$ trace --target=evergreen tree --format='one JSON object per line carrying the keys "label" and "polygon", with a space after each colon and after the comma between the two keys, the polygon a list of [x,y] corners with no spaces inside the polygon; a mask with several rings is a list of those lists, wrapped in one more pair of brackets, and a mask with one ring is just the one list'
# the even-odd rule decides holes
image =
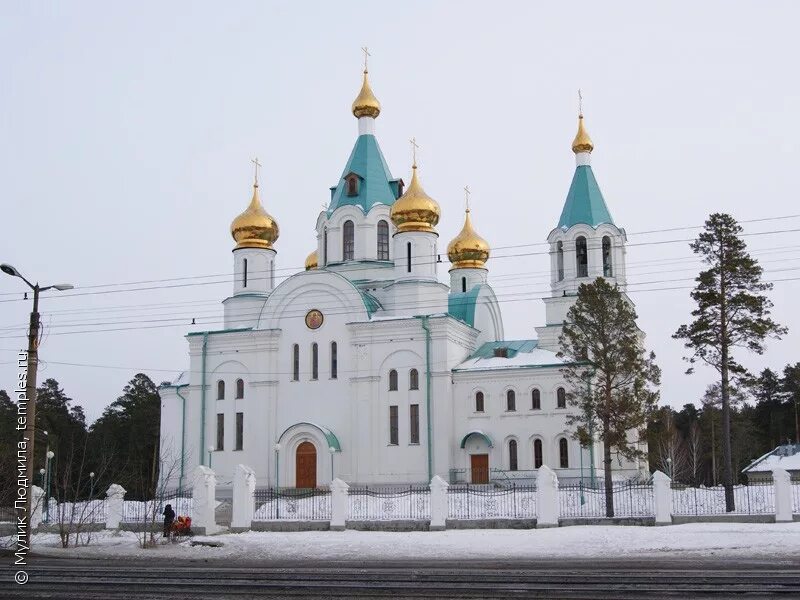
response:
{"label": "evergreen tree", "polygon": [[782,386],[782,391],[785,395],[788,404],[794,416],[794,439],[796,444],[800,444],[800,362],[793,364],[786,365],[783,372]]}
{"label": "evergreen tree", "polygon": [[612,451],[628,459],[645,456],[638,446],[646,439],[646,424],[657,403],[659,393],[652,388],[660,382],[660,369],[655,365],[653,352],[647,355],[642,343],[642,335],[636,324],[636,314],[630,302],[623,295],[617,286],[612,287],[604,278],[598,278],[594,282],[580,285],[576,302],[568,312],[560,340],[559,356],[568,361],[568,366],[562,370],[569,387],[568,397],[572,405],[579,407],[579,414],[568,418],[568,424],[576,426],[575,435],[583,447],[594,442],[595,433],[603,445],[603,460],[605,480],[606,515],[614,517],[612,481],[611,477]]}
{"label": "evergreen tree", "polygon": [[691,364],[701,361],[715,368],[720,375],[722,410],[723,481],[725,486],[726,509],[729,513],[735,509],[733,490],[733,467],[731,445],[731,421],[730,388],[732,378],[746,375],[746,370],[732,355],[733,349],[742,348],[760,354],[764,352],[764,342],[767,337],[779,337],[787,331],[769,317],[772,304],[764,294],[772,285],[761,280],[763,270],[747,251],[745,242],[740,238],[742,229],[731,215],[716,212],[706,221],[704,230],[690,246],[709,267],[696,278],[697,284],[690,297],[698,304],[692,313],[693,323],[681,325],[673,337],[684,340],[685,346],[693,352],[688,359]]}
{"label": "evergreen tree", "polygon": [[758,377],[748,381],[748,387],[753,397],[758,401],[752,411],[752,422],[763,445],[773,448],[788,441],[793,433],[792,417],[789,405],[784,400],[784,385],[779,375],[770,369],[764,369]]}

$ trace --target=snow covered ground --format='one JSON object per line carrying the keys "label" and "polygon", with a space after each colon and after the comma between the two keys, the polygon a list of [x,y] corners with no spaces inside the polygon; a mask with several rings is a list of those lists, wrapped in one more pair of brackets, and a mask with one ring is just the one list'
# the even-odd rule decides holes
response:
{"label": "snow covered ground", "polygon": [[[571,557],[639,558],[646,556],[695,557],[741,557],[796,561],[800,555],[800,522],[783,524],[703,523],[658,527],[582,526],[535,530],[452,530],[441,532],[368,532],[348,530],[341,532],[251,532],[192,538],[222,543],[220,547],[190,546],[188,542],[162,545],[149,549],[140,549],[135,534],[104,532],[94,534],[92,545],[64,550],[58,547],[58,537],[52,534],[36,534],[33,545],[36,553],[49,555],[93,558],[156,557],[205,560],[331,560],[460,559],[525,559]],[[10,542],[6,537],[0,544]]]}

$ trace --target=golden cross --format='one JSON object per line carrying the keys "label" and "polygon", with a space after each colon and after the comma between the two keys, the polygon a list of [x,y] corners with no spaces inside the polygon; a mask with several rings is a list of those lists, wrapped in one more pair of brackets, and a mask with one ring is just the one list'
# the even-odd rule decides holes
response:
{"label": "golden cross", "polygon": [[415,137],[412,137],[409,141],[412,147],[412,155],[413,167],[416,167],[416,152],[420,147],[416,142],[416,141]]}
{"label": "golden cross", "polygon": [[466,212],[470,211],[469,203],[470,197],[470,193],[471,193],[468,185],[464,187],[466,204]]}
{"label": "golden cross", "polygon": [[364,72],[366,73],[368,70],[368,57],[372,55],[368,52],[368,46],[367,48],[366,46],[361,48],[364,53]]}
{"label": "golden cross", "polygon": [[262,166],[257,157],[253,159],[251,159],[251,161],[254,165],[255,174],[254,175],[254,185],[258,187],[258,180],[259,168]]}
{"label": "golden cross", "polygon": [[580,88],[578,89],[579,109],[579,115],[582,116],[582,93]]}

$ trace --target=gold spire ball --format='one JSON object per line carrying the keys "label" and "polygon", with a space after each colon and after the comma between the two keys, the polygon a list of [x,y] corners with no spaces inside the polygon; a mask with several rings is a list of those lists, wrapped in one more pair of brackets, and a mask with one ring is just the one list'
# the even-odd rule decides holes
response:
{"label": "gold spire ball", "polygon": [[270,249],[279,236],[279,227],[274,218],[266,212],[261,203],[259,195],[258,176],[257,170],[260,165],[255,158],[256,174],[253,189],[253,195],[250,203],[246,210],[236,217],[233,221],[230,229],[232,237],[237,243],[234,249],[251,248]]}
{"label": "gold spire ball", "polygon": [[583,120],[584,118],[582,112],[579,115],[578,131],[573,141],[572,146],[573,152],[577,154],[579,153],[586,152],[591,153],[594,147],[591,139],[585,129]]}
{"label": "gold spire ball", "polygon": [[423,232],[435,232],[435,226],[439,223],[440,213],[439,203],[426,194],[419,182],[416,161],[412,168],[412,176],[410,184],[405,192],[392,206],[390,216],[392,221],[400,232],[418,231]]}
{"label": "gold spire ball", "polygon": [[461,231],[448,245],[447,249],[448,257],[452,265],[451,269],[468,268],[485,268],[485,264],[488,260],[490,255],[490,248],[488,242],[479,235],[474,229],[472,225],[469,206],[466,207],[465,214],[465,220]]}
{"label": "gold spire ball", "polygon": [[352,107],[352,112],[356,118],[365,117],[377,118],[380,113],[381,107],[370,86],[368,78],[368,72],[366,68],[363,73],[363,84],[358,96],[353,102]]}
{"label": "gold spire ball", "polygon": [[305,261],[305,271],[316,269],[318,268],[318,254],[317,250],[313,250],[307,257]]}

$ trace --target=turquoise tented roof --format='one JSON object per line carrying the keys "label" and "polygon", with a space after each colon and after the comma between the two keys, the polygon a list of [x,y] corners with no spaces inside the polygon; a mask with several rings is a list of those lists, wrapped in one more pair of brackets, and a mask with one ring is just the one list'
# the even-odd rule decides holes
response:
{"label": "turquoise tented roof", "polygon": [[590,165],[579,165],[576,169],[558,225],[561,228],[568,228],[578,224],[585,224],[595,227],[604,223],[614,223],[594,175]]}
{"label": "turquoise tented roof", "polygon": [[[364,134],[359,136],[339,181],[336,186],[331,188],[331,200],[328,210],[329,215],[339,207],[349,205],[359,206],[366,214],[373,205],[378,204],[392,205],[398,196],[398,186],[399,180],[393,178],[374,135]],[[346,183],[344,177],[353,172],[359,176],[358,195],[348,196],[345,189]]]}

